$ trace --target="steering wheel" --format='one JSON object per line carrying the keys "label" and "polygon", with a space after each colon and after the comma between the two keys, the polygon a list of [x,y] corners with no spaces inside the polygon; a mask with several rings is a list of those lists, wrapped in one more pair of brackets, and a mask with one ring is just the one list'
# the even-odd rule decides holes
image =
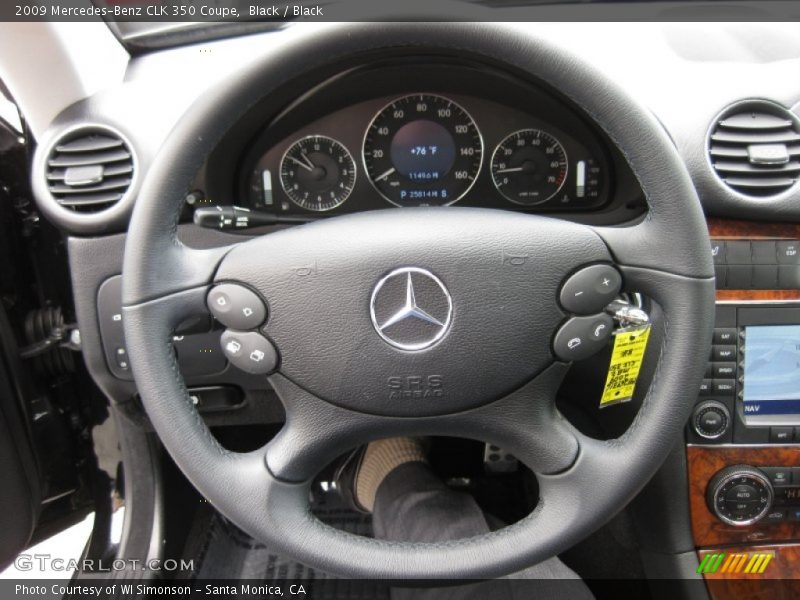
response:
{"label": "steering wheel", "polygon": [[[269,52],[196,101],[174,128],[146,176],[129,228],[123,272],[125,331],[135,381],[152,424],[182,472],[223,515],[274,550],[326,572],[355,577],[402,578],[484,578],[504,575],[551,557],[581,540],[625,506],[652,476],[680,436],[710,349],[715,294],[710,246],[700,203],[678,154],[657,120],[609,80],[565,51],[514,26],[491,24],[351,24],[292,28],[271,38]],[[225,248],[194,250],[176,240],[177,221],[188,184],[217,141],[257,99],[293,79],[298,71],[361,55],[397,50],[444,55],[468,52],[507,65],[552,86],[583,109],[621,149],[639,181],[650,207],[646,219],[624,227],[597,227],[499,210],[460,208],[390,209],[332,218],[286,229]],[[333,457],[370,440],[399,435],[461,436],[497,444],[535,472],[541,489],[538,505],[528,517],[495,533],[439,544],[395,543],[351,535],[322,524],[307,505],[311,480]],[[629,429],[617,439],[602,442],[583,435],[556,411],[555,397],[570,362],[554,355],[554,337],[572,316],[558,301],[563,282],[572,274],[597,263],[618,271],[625,289],[644,293],[661,307],[659,358],[641,409]],[[207,313],[209,295],[221,283],[240,284],[261,300],[268,311],[265,323],[246,333],[278,366],[265,378],[285,407],[287,421],[278,435],[257,452],[229,452],[214,439],[190,400],[172,350],[171,331],[190,314]],[[385,325],[395,315],[407,324],[395,329]]]}

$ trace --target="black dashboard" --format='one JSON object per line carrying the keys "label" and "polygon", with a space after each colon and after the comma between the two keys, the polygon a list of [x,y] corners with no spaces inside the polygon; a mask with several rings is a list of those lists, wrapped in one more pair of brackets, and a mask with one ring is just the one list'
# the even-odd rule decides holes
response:
{"label": "black dashboard", "polygon": [[500,70],[481,66],[409,58],[398,62],[369,64],[331,77],[275,113],[248,118],[222,141],[196,182],[195,209],[207,206],[235,206],[243,210],[230,218],[210,221],[228,229],[265,222],[295,221],[389,207],[457,205],[576,216],[595,214],[594,219],[622,210],[613,220],[627,220],[643,207],[639,188],[613,144],[571,104],[543,87]]}

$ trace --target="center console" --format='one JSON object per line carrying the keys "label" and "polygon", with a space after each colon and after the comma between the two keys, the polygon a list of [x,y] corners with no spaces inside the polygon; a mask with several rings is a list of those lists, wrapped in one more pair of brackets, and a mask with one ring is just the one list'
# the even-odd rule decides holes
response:
{"label": "center console", "polygon": [[[769,556],[769,577],[798,577],[795,566],[800,558],[800,241],[800,226],[789,224],[759,224],[711,219],[709,223],[717,280],[717,306],[712,349],[700,389],[690,391],[696,398],[694,410],[686,428],[688,473],[692,532],[701,563],[708,556]],[[750,577],[749,571],[727,568],[697,570],[710,580]],[[708,585],[714,598],[732,598],[729,588]]]}
{"label": "center console", "polygon": [[737,305],[718,305],[711,356],[689,427],[688,438],[690,443],[701,444],[781,444],[800,443],[800,306],[775,305],[771,306]]}

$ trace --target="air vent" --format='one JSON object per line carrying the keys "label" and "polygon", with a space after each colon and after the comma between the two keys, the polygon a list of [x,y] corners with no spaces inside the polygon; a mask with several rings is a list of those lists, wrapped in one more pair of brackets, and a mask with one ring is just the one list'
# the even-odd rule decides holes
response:
{"label": "air vent", "polygon": [[737,105],[724,113],[714,125],[710,134],[709,149],[711,164],[722,181],[731,188],[746,195],[763,197],[775,195],[793,186],[800,176],[800,128],[797,118],[788,110],[778,105],[761,101]]}
{"label": "air vent", "polygon": [[99,129],[83,129],[66,135],[56,143],[48,158],[46,176],[48,189],[58,205],[80,212],[97,212],[108,208],[122,199],[132,183],[134,171],[134,163],[132,153],[121,137],[113,130]]}

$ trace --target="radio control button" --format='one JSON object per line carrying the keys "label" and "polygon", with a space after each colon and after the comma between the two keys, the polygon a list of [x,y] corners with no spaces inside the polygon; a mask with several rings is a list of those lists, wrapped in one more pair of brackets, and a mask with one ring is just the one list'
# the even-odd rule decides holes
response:
{"label": "radio control button", "polygon": [[734,379],[736,372],[736,362],[725,362],[721,363],[712,363],[712,372],[714,378],[721,379]]}
{"label": "radio control button", "polygon": [[713,379],[703,379],[700,385],[699,392],[699,396],[707,396],[711,395],[713,388]]}
{"label": "radio control button", "polygon": [[793,428],[788,426],[774,426],[770,428],[770,442],[784,444],[792,442],[793,434]]}
{"label": "radio control button", "polygon": [[713,341],[714,344],[720,344],[725,345],[736,344],[738,334],[736,328],[719,328],[714,330]]}
{"label": "radio control button", "polygon": [[714,395],[721,396],[733,396],[735,389],[735,380],[731,379],[713,379],[713,391]]}
{"label": "radio control button", "polygon": [[698,422],[703,429],[709,431],[716,431],[721,429],[724,424],[724,417],[721,413],[714,411],[708,411],[699,418]]}
{"label": "radio control button", "polygon": [[730,418],[728,410],[723,403],[715,401],[706,401],[698,405],[695,409],[692,420],[692,424],[695,431],[701,437],[712,440],[719,438],[725,434],[729,427],[730,423]]}
{"label": "radio control button", "polygon": [[715,362],[721,362],[736,361],[736,345],[714,345],[712,351],[712,357]]}

